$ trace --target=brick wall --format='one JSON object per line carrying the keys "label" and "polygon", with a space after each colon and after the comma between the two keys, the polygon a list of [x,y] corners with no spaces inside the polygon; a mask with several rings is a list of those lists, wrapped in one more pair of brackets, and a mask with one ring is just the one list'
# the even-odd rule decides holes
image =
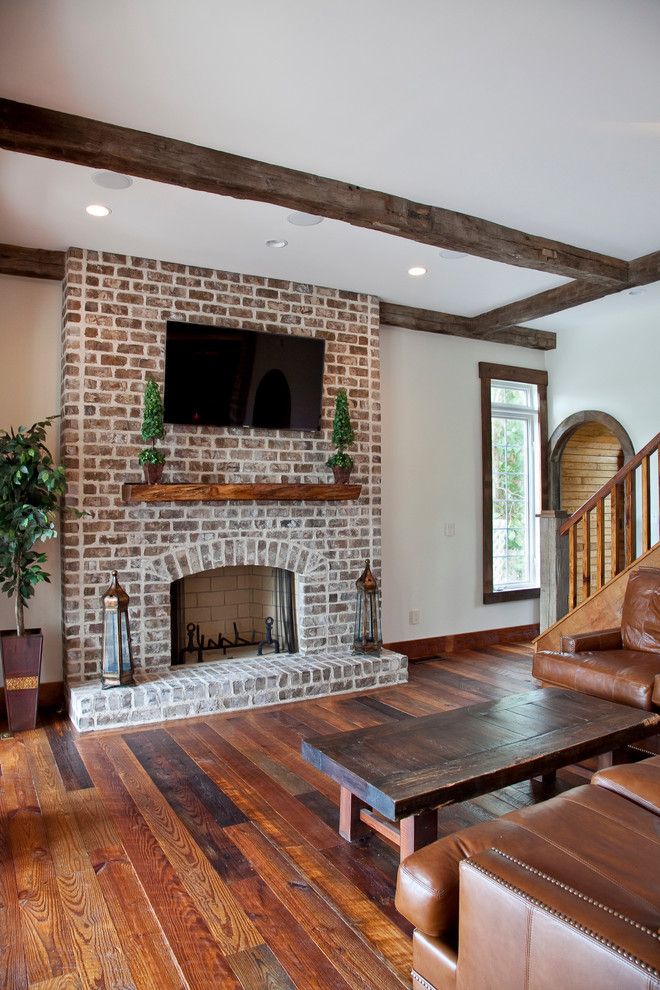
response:
{"label": "brick wall", "polygon": [[[100,669],[101,597],[115,568],[131,598],[130,616],[136,666],[153,672],[170,666],[170,581],[220,566],[251,565],[287,567],[297,573],[300,650],[304,652],[335,648],[350,643],[355,581],[367,556],[380,575],[380,431],[378,305],[376,297],[284,281],[74,248],[67,253],[63,305],[62,408],[62,457],[69,479],[69,504],[85,508],[92,515],[65,521],[62,532],[65,677],[70,681],[98,676]],[[317,433],[180,426],[168,427],[162,447],[168,458],[163,480],[200,482],[329,481],[331,476],[324,463],[332,448],[330,439],[335,391],[347,387],[356,436],[354,479],[364,486],[359,502],[331,502],[126,505],[121,500],[122,483],[142,480],[138,461],[144,380],[148,374],[163,382],[166,320],[170,318],[282,333],[324,337],[326,346],[322,431]]]}

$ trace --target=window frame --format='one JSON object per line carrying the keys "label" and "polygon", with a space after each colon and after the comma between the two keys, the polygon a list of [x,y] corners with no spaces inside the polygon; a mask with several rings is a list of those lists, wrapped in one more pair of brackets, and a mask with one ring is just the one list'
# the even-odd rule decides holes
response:
{"label": "window frame", "polygon": [[547,372],[533,369],[479,362],[479,375],[481,382],[483,525],[483,604],[489,604],[538,598],[540,594],[540,586],[513,589],[493,590],[493,525],[492,521],[493,505],[492,470],[492,414],[491,387],[494,382],[517,382],[536,385],[538,392],[538,434],[540,449],[540,476],[541,510],[547,509],[549,500],[548,471]]}

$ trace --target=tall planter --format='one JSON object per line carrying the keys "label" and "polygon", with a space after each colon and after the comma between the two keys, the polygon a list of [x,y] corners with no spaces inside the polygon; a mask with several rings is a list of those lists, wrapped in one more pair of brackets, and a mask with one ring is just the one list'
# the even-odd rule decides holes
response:
{"label": "tall planter", "polygon": [[10,731],[16,732],[35,728],[36,720],[43,645],[43,637],[40,630],[28,630],[23,636],[18,636],[14,630],[0,630],[0,644],[4,682],[5,700]]}

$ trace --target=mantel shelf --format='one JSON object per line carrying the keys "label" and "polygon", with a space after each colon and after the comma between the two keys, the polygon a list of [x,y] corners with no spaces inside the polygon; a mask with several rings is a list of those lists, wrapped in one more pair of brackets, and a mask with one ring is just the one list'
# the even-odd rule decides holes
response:
{"label": "mantel shelf", "polygon": [[204,484],[182,483],[161,484],[125,483],[122,488],[123,501],[129,503],[150,502],[212,502],[235,501],[342,501],[358,499],[362,489],[362,485],[324,484],[301,484],[279,483],[245,484]]}

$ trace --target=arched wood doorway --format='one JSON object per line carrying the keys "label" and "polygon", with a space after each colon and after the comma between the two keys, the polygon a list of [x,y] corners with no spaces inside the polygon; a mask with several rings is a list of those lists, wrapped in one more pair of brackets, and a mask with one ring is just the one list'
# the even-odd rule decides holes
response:
{"label": "arched wood doorway", "polygon": [[[563,421],[550,438],[550,479],[552,508],[564,510],[571,514],[575,511],[619,470],[635,453],[629,436],[621,424],[612,417],[599,411],[590,410],[574,414]],[[606,578],[610,578],[610,512],[605,511],[605,568]],[[592,573],[596,571],[596,519],[591,518]],[[581,556],[583,537],[579,530],[577,553]],[[623,530],[616,535],[620,543],[623,539]],[[578,601],[582,594],[578,588]]]}

